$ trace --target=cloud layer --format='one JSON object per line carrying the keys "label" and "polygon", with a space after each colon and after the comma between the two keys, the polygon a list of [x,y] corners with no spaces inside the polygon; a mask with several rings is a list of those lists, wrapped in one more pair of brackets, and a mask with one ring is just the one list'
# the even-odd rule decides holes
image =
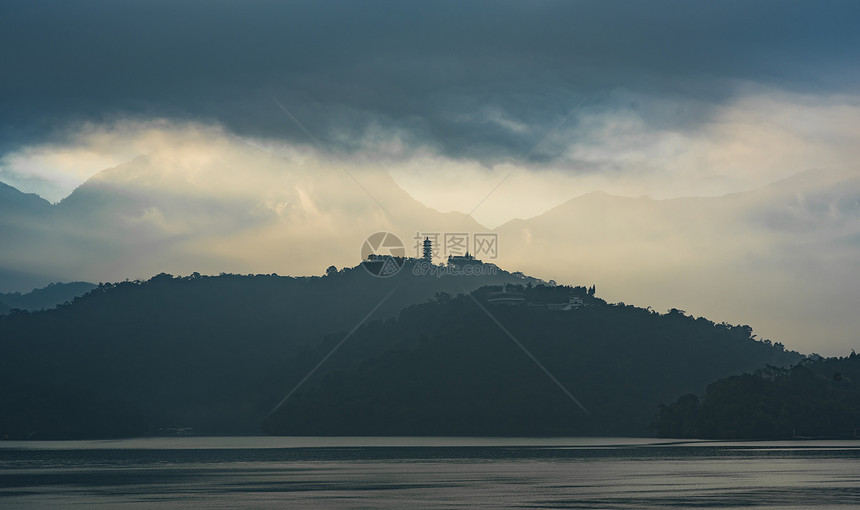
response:
{"label": "cloud layer", "polygon": [[[220,125],[240,136],[305,142],[305,134],[278,111],[271,98],[277,98],[332,150],[351,151],[362,148],[369,130],[397,131],[408,145],[426,145],[444,156],[494,163],[507,160],[548,161],[564,155],[568,144],[540,143],[578,104],[587,111],[618,110],[619,101],[637,109],[639,118],[648,128],[696,130],[720,107],[737,99],[739,83],[756,83],[790,92],[832,95],[852,91],[858,81],[860,37],[853,24],[860,14],[857,2],[614,2],[264,2],[9,2],[1,6],[0,35],[4,79],[0,85],[2,152],[67,137],[69,125],[131,117],[160,118]],[[586,130],[589,121],[574,115],[569,124]]]}
{"label": "cloud layer", "polygon": [[[537,147],[552,145],[557,153],[553,160],[539,163],[512,159],[495,163],[446,155],[425,144],[408,144],[401,132],[371,129],[361,139],[361,149],[348,154],[328,151],[313,134],[300,143],[264,138],[238,138],[222,126],[164,120],[118,120],[104,124],[83,123],[72,126],[61,141],[27,146],[0,157],[0,180],[57,202],[100,170],[125,163],[138,156],[175,149],[187,151],[189,142],[196,139],[201,157],[208,151],[216,153],[224,140],[242,141],[297,163],[316,157],[320,165],[346,172],[362,172],[369,168],[386,170],[398,184],[419,201],[438,210],[468,213],[490,229],[512,219],[533,217],[568,200],[595,190],[633,197],[645,195],[659,199],[687,196],[714,196],[755,189],[812,168],[851,172],[860,158],[860,96],[846,94],[825,96],[791,93],[750,85],[734,102],[715,108],[707,122],[703,122],[694,130],[650,126],[641,110],[681,108],[686,104],[619,91],[615,95],[617,104],[637,100],[641,107],[579,108],[576,125],[559,124]],[[249,175],[255,174],[249,165],[237,165],[237,173],[247,166]],[[287,113],[281,112],[284,122],[293,122]]]}

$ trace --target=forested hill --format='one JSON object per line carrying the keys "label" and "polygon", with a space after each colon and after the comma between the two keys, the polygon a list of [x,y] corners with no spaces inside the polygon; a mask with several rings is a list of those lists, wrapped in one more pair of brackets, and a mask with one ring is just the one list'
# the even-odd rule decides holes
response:
{"label": "forested hill", "polygon": [[[493,303],[490,289],[481,289],[474,296],[442,297],[435,302],[404,309],[399,319],[370,324],[360,329],[326,364],[324,369],[286,401],[264,424],[265,431],[275,434],[536,435],[648,435],[659,403],[683,391],[701,391],[714,378],[768,365],[788,365],[800,359],[800,354],[752,338],[750,327],[715,324],[703,318],[694,319],[677,310],[663,315],[631,306],[607,304],[592,296],[583,296],[584,305],[565,312],[540,305],[545,302],[558,302],[559,293],[578,293],[575,289],[536,287],[523,289],[525,304],[504,307]],[[539,361],[553,377],[583,405],[583,411],[529,356]],[[326,347],[335,345],[341,336],[330,336]]]}
{"label": "forested hill", "polygon": [[[753,339],[749,327],[720,325],[675,311],[663,315],[630,306],[607,304],[594,295],[594,287],[549,287],[536,280],[500,271],[491,276],[416,276],[409,266],[392,278],[376,278],[358,267],[309,278],[224,275],[216,277],[160,275],[148,281],[103,285],[68,305],[44,312],[20,312],[0,318],[0,436],[39,438],[105,437],[159,433],[175,427],[190,427],[199,434],[259,433],[261,427],[275,434],[647,434],[659,403],[682,393],[702,391],[710,380],[768,365],[796,364],[801,355]],[[297,392],[272,414],[275,405],[344,338],[348,339]],[[586,415],[528,356],[532,355],[589,410]],[[461,292],[485,285],[472,296]]]}
{"label": "forested hill", "polygon": [[67,305],[41,312],[15,312],[0,319],[0,436],[44,438],[137,435],[167,427],[191,427],[199,433],[258,433],[261,421],[291,384],[318,361],[316,348],[326,334],[349,330],[362,321],[394,316],[405,306],[426,301],[439,292],[456,293],[486,285],[508,283],[540,284],[539,280],[489,267],[485,274],[415,274],[416,264],[408,263],[398,274],[387,278],[374,277],[361,267],[328,270],[326,276],[297,278],[272,275],[171,276],[163,274],[146,281],[102,285]]}
{"label": "forested hill", "polygon": [[849,357],[808,359],[790,368],[766,367],[753,372],[721,379],[708,386],[706,394],[701,400],[694,394],[683,395],[673,404],[661,407],[656,426],[658,434],[663,437],[680,437],[726,439],[854,438],[860,431],[860,357],[853,353]]}

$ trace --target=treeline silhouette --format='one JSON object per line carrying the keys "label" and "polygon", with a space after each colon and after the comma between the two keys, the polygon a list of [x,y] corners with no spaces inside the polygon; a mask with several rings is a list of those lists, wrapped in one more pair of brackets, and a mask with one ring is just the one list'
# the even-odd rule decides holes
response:
{"label": "treeline silhouette", "polygon": [[[0,436],[41,439],[134,436],[185,426],[200,434],[254,434],[262,429],[271,434],[615,434],[648,435],[658,404],[681,394],[701,391],[714,379],[766,366],[791,366],[801,355],[753,338],[750,327],[719,324],[675,310],[665,314],[621,304],[607,304],[595,295],[595,288],[555,286],[515,273],[475,276],[415,276],[408,266],[392,278],[375,278],[360,268],[329,269],[325,277],[159,275],[149,280],[100,285],[91,292],[53,310],[31,313],[20,311],[0,319]],[[365,322],[283,406],[272,412],[278,402],[364,318]],[[586,407],[585,413],[515,343],[519,343]],[[502,289],[523,299],[515,307],[492,304]],[[545,305],[566,303],[575,295],[585,306],[556,312]]]}
{"label": "treeline silhouette", "polygon": [[707,391],[701,401],[696,394],[686,394],[670,405],[662,405],[655,426],[658,436],[665,437],[719,439],[766,439],[817,438],[857,438],[860,428],[860,357],[852,351],[851,356],[838,358],[808,358],[790,368],[766,367],[752,372],[721,379],[708,386]]}
{"label": "treeline silhouette", "polygon": [[498,270],[495,275],[469,276],[414,276],[409,266],[391,278],[375,278],[361,267],[329,269],[324,277],[287,277],[272,275],[171,276],[163,273],[149,280],[101,284],[89,293],[55,309],[31,313],[19,309],[0,319],[0,437],[65,438],[141,435],[170,427],[191,427],[200,434],[259,433],[261,422],[289,387],[319,361],[319,345],[326,334],[352,328],[392,291],[369,321],[393,316],[406,305],[428,301],[434,294],[506,282],[540,282],[527,277]]}

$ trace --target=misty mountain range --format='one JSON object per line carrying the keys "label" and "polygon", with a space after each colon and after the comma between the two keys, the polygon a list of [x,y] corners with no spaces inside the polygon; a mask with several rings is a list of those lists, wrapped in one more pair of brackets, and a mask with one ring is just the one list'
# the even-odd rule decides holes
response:
{"label": "misty mountain range", "polygon": [[87,282],[72,282],[70,283],[53,283],[45,287],[23,294],[19,292],[11,293],[0,293],[0,315],[14,310],[33,311],[53,309],[57,306],[71,301],[75,298],[83,295],[96,287],[95,285]]}
{"label": "misty mountain range", "polygon": [[[123,165],[100,172],[56,205],[6,186],[0,189],[0,235],[5,241],[0,249],[1,291],[25,290],[54,281],[77,279],[92,281],[119,281],[127,278],[148,277],[165,271],[182,274],[197,272],[320,274],[330,263],[340,266],[356,264],[363,239],[377,230],[397,231],[407,244],[416,231],[486,231],[461,213],[440,213],[416,203],[383,172],[361,176],[365,187],[373,190],[372,197],[360,191],[346,172],[295,165],[248,145],[236,144],[218,154],[207,147],[198,160],[189,161],[188,148],[178,154],[168,151],[139,157]],[[387,204],[384,211],[375,201]]]}
{"label": "misty mountain range", "polygon": [[[0,292],[25,291],[55,281],[79,280],[96,282],[146,278],[159,273],[321,274],[330,263],[342,268],[356,264],[363,239],[377,230],[397,233],[410,255],[417,255],[416,234],[458,232],[469,233],[496,232],[499,237],[498,258],[490,261],[546,279],[596,282],[608,299],[627,300],[660,309],[678,307],[731,322],[751,323],[765,335],[803,349],[805,337],[821,336],[823,325],[828,325],[826,347],[836,353],[847,349],[860,322],[851,304],[860,301],[860,271],[846,273],[841,267],[860,267],[860,178],[826,170],[809,171],[762,189],[718,197],[659,200],[619,197],[596,192],[572,199],[533,218],[510,221],[491,231],[459,211],[443,213],[422,205],[405,192],[385,170],[368,162],[366,171],[352,172],[268,152],[236,140],[198,146],[194,140],[184,140],[180,148],[158,150],[97,174],[56,205],[3,184],[0,191]],[[725,300],[725,289],[738,289],[734,299]]]}

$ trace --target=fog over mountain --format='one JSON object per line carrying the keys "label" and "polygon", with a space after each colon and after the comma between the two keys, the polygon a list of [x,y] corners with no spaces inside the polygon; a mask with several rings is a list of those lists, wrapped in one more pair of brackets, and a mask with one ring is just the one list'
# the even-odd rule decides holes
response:
{"label": "fog over mountain", "polygon": [[499,242],[498,258],[491,260],[504,268],[562,282],[595,282],[605,297],[663,310],[675,307],[720,321],[750,324],[758,334],[806,352],[845,353],[854,343],[853,330],[858,324],[852,305],[860,300],[860,247],[860,180],[850,174],[815,169],[758,190],[719,197],[658,200],[588,193],[527,220],[512,220],[491,231],[463,213],[441,213],[418,202],[397,185],[384,168],[352,163],[348,169],[314,152],[290,155],[264,150],[218,132],[190,132],[153,152],[96,174],[56,206],[5,186],[0,227],[7,242],[1,246],[4,275],[2,292],[21,291],[22,280],[35,287],[57,280],[114,281],[149,277],[157,273],[240,273],[321,274],[330,265],[341,267],[358,263],[363,240],[375,231],[392,231],[402,239],[409,256],[417,256],[416,233],[497,233]]}
{"label": "fog over mountain", "polygon": [[626,300],[662,310],[677,306],[697,315],[751,324],[760,336],[783,340],[798,349],[846,352],[856,343],[854,311],[860,299],[860,227],[860,178],[826,171],[810,171],[759,190],[711,198],[683,198],[663,200],[621,198],[597,192],[574,199],[535,218],[511,221],[498,229],[501,239],[518,250],[505,250],[505,263],[537,276],[576,280],[588,275],[610,299]]}
{"label": "fog over mountain", "polygon": [[189,138],[95,175],[44,215],[4,216],[3,227],[13,241],[3,246],[3,269],[57,278],[108,281],[150,276],[165,271],[181,274],[230,272],[249,273],[320,274],[330,265],[356,264],[364,238],[376,231],[396,231],[411,249],[415,232],[436,230],[473,232],[487,230],[461,213],[440,213],[416,202],[383,171],[371,169],[361,172],[361,185],[374,191],[364,194],[349,172],[314,161],[296,161],[277,156],[223,136],[216,138]]}

